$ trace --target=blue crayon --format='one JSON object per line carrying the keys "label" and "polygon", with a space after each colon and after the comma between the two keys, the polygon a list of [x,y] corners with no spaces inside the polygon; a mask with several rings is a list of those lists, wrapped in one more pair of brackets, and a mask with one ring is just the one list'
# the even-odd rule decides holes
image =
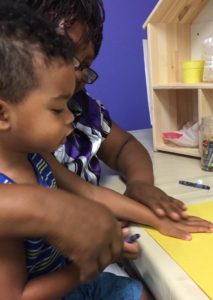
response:
{"label": "blue crayon", "polygon": [[179,184],[192,187],[203,189],[208,190],[210,190],[210,186],[198,183],[191,182],[183,180],[179,180]]}
{"label": "blue crayon", "polygon": [[125,237],[125,242],[129,243],[133,243],[138,239],[140,238],[140,234],[135,234],[130,236],[126,238]]}

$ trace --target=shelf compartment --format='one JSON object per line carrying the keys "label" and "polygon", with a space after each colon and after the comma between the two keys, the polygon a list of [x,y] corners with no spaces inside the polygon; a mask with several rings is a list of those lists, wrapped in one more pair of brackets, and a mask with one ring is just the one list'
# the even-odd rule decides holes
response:
{"label": "shelf compartment", "polygon": [[198,148],[190,148],[186,147],[172,146],[165,144],[162,137],[162,133],[165,132],[177,131],[181,129],[188,121],[194,122],[198,122],[198,90],[194,89],[162,89],[158,90],[153,90],[153,100],[154,100],[152,104],[153,122],[154,149],[164,151],[194,156],[199,157],[199,152]]}
{"label": "shelf compartment", "polygon": [[149,24],[147,30],[148,28],[148,50],[149,56],[150,78],[152,86],[154,85],[172,83],[178,83],[182,81],[182,72],[181,65],[182,61],[190,59],[191,54],[190,41],[190,25],[177,23],[173,23],[167,24],[160,23],[156,24]]}

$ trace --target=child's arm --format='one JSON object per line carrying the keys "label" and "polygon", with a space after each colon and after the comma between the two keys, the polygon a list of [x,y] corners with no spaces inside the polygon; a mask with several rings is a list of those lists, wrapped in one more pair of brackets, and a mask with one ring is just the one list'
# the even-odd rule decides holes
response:
{"label": "child's arm", "polygon": [[[99,187],[86,182],[74,173],[71,172],[61,165],[53,156],[48,154],[49,155],[45,155],[53,170],[53,172],[60,187],[66,190],[90,199],[103,204],[109,208],[117,218],[151,226],[160,231],[161,233],[183,239],[190,239],[190,232],[209,232],[213,226],[213,224],[207,221],[194,217],[188,217],[186,220],[182,219],[177,222],[164,218],[157,217],[156,214],[147,207],[120,194],[104,187]],[[166,227],[170,225],[170,229]]]}
{"label": "child's arm", "polygon": [[0,280],[1,294],[0,298],[10,300],[58,300],[69,292],[80,283],[80,278],[78,269],[73,265],[69,266],[62,270],[47,274],[48,275],[41,276],[31,280],[26,283],[27,279],[26,268],[25,255],[22,242],[19,240],[8,240],[2,239],[0,242]]}
{"label": "child's arm", "polygon": [[73,265],[67,267],[62,270],[47,274],[48,275],[41,276],[35,279],[30,280],[26,285],[23,292],[22,296],[19,300],[57,300],[69,293],[74,288],[80,284],[80,277],[78,269]]}

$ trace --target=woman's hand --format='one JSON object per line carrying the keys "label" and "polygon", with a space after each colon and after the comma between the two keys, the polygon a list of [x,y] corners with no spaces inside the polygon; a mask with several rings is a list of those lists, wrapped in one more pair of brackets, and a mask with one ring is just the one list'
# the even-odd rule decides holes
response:
{"label": "woman's hand", "polygon": [[135,181],[128,184],[125,193],[125,195],[145,205],[151,209],[158,217],[163,217],[165,216],[175,221],[186,218],[187,217],[186,210],[187,209],[185,204],[179,200],[176,199],[169,196],[164,192],[160,189],[151,184],[147,184],[143,182],[139,181]]}

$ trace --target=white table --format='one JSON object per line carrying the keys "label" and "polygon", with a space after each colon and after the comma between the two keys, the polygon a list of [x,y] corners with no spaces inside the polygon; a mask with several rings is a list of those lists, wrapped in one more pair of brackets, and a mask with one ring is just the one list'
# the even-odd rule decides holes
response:
{"label": "white table", "polygon": [[[188,204],[198,202],[204,199],[213,199],[213,173],[200,170],[200,159],[159,152],[153,152],[152,141],[152,133],[150,128],[138,131],[132,132],[138,140],[142,142],[149,152],[152,158],[156,185],[170,195]],[[140,239],[142,251],[141,257],[135,261],[135,266],[142,276],[157,300],[205,300],[209,299],[206,295],[175,262],[144,230]],[[104,166],[103,175],[100,184],[122,193],[125,189],[125,186],[116,173]],[[188,180],[194,182],[201,178],[206,184],[211,186],[211,190],[203,190],[181,185],[177,182],[181,179]],[[132,231],[137,233],[137,226],[132,226]]]}

